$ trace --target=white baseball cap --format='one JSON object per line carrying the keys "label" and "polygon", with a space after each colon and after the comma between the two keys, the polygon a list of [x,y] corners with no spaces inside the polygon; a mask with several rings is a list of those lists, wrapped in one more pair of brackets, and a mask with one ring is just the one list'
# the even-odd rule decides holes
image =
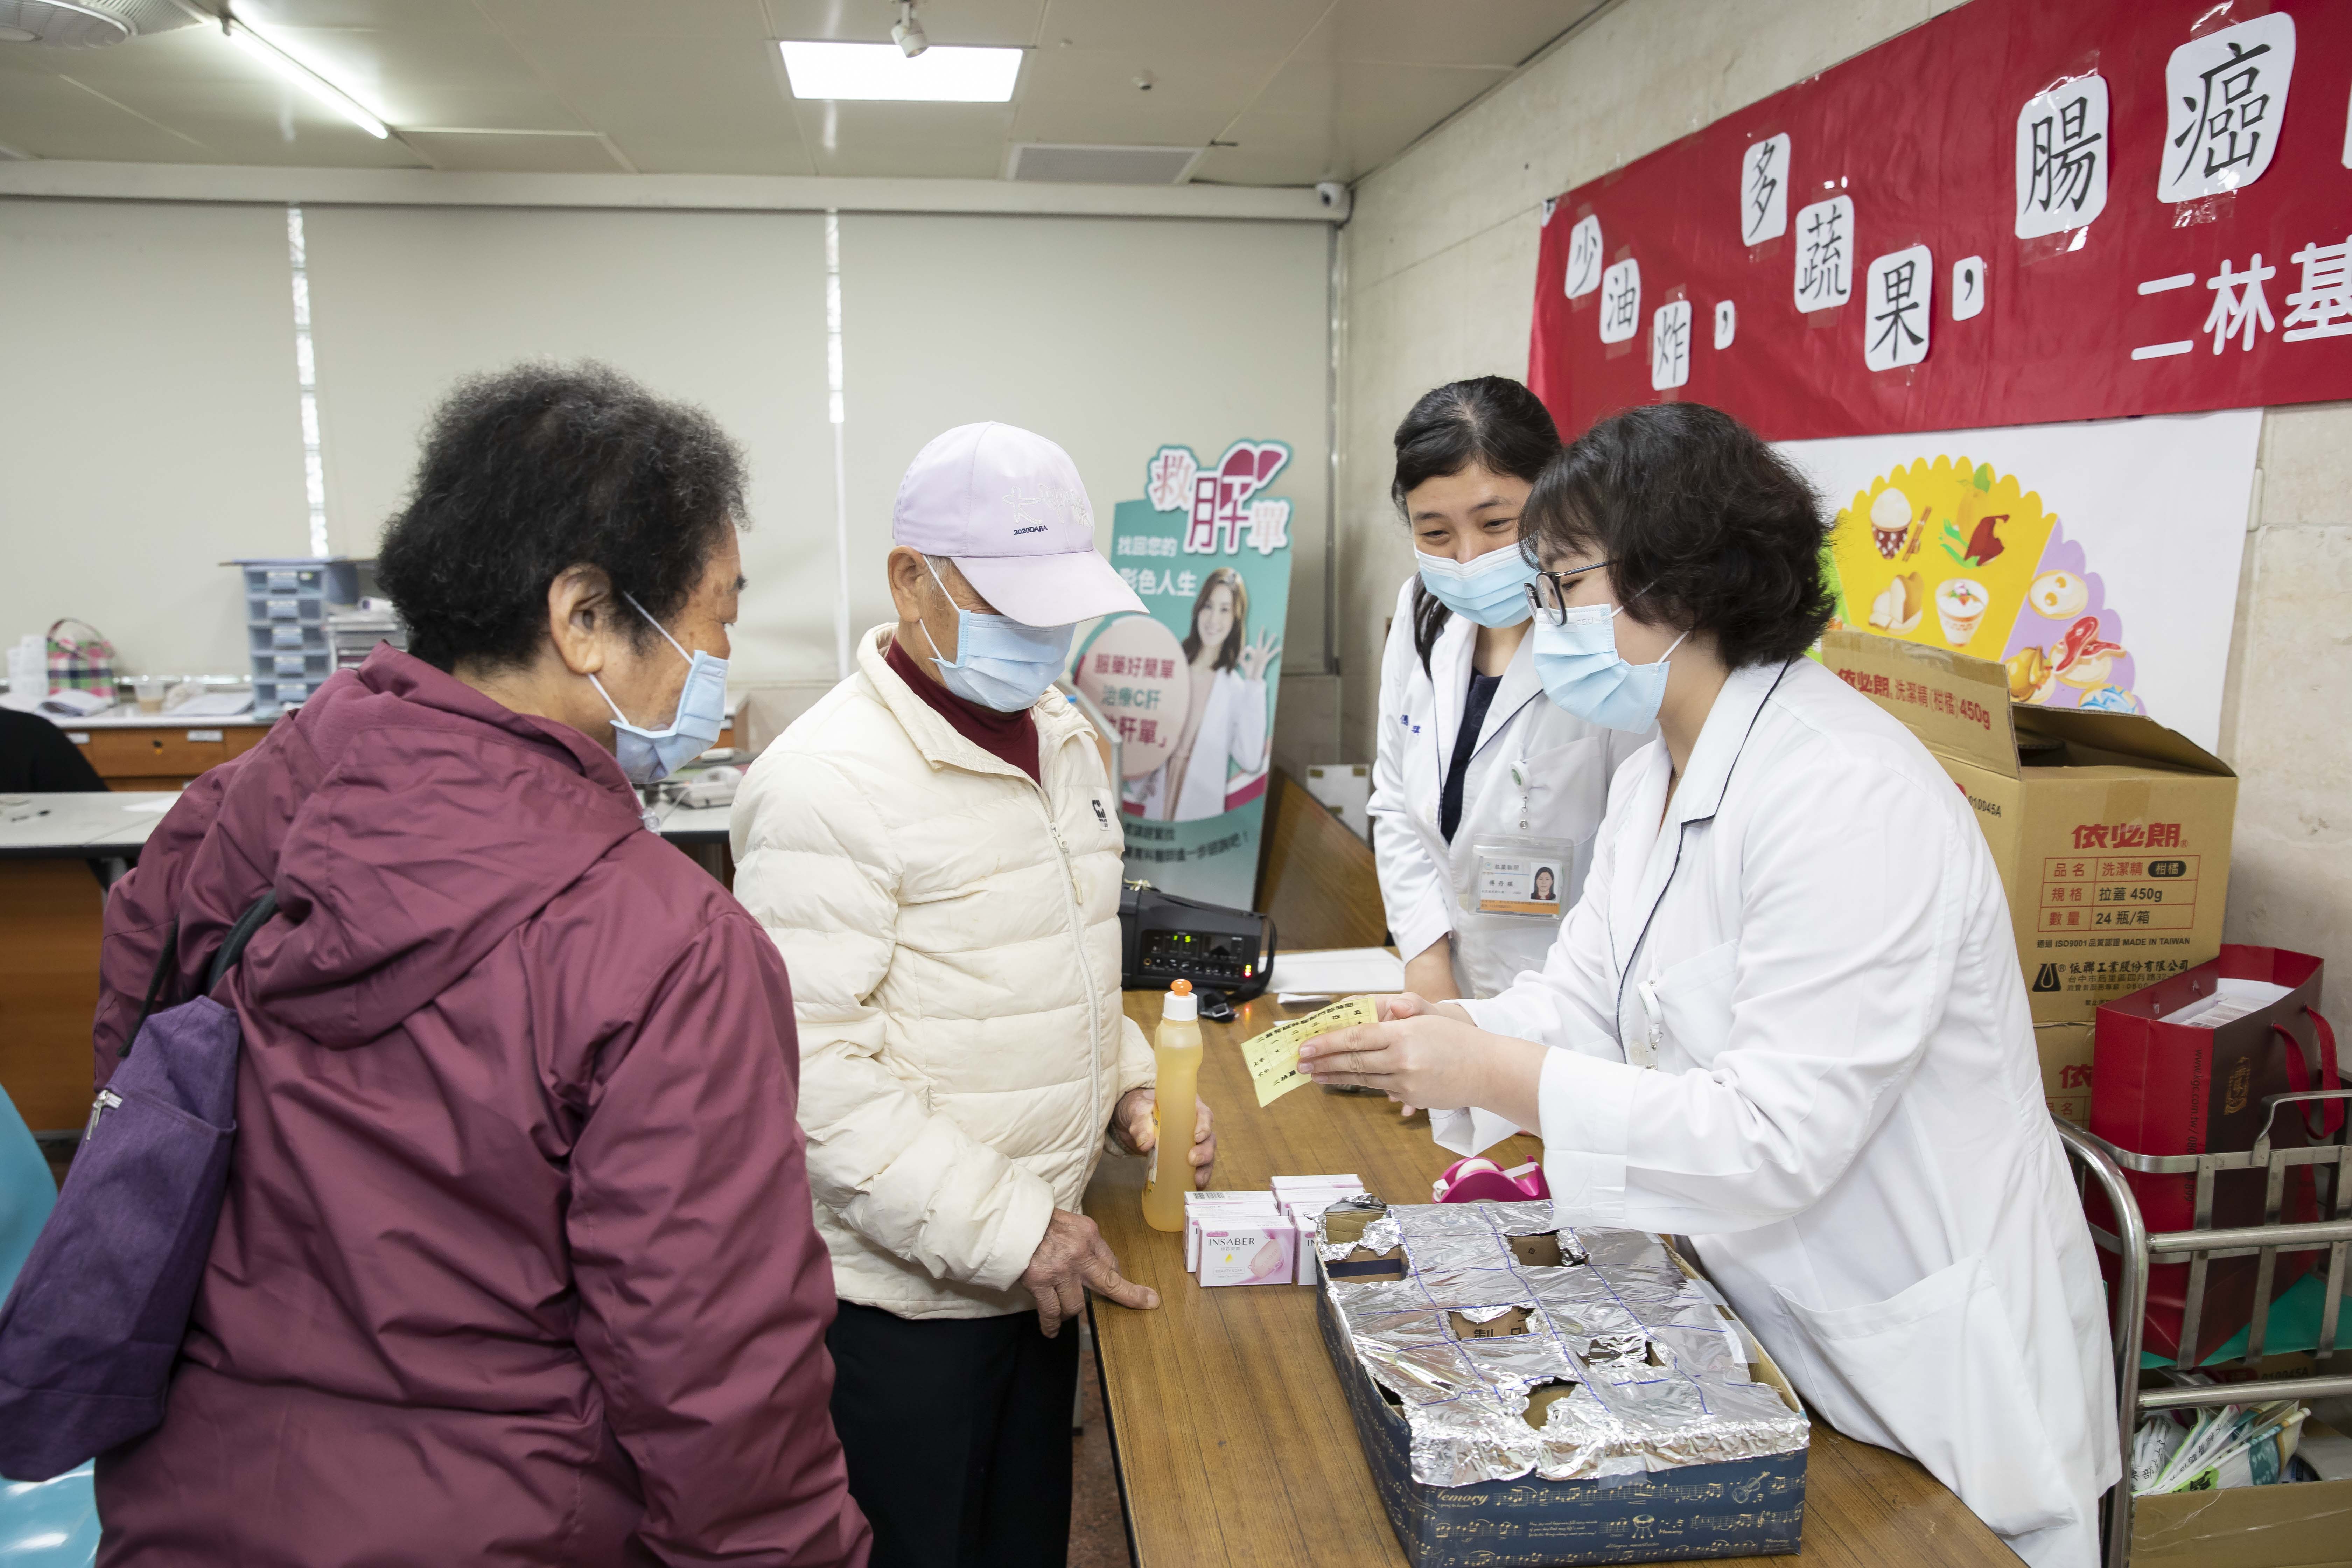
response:
{"label": "white baseball cap", "polygon": [[1114,613],[1144,611],[1142,602],[1095,547],[1093,510],[1078,472],[1065,449],[1040,435],[992,421],[957,426],[933,439],[919,453],[901,481],[894,508],[893,541],[928,555],[950,557],[975,590],[1001,613],[1025,625],[1054,627]]}

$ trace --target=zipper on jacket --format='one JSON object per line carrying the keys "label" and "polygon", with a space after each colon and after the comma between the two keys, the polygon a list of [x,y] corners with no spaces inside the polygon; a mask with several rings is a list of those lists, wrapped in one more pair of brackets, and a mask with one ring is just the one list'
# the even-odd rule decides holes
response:
{"label": "zipper on jacket", "polygon": [[95,1134],[101,1116],[105,1110],[121,1106],[124,1102],[121,1097],[110,1089],[100,1090],[95,1098],[81,1142],[87,1143]]}
{"label": "zipper on jacket", "polygon": [[[1090,968],[1085,944],[1085,930],[1077,896],[1079,891],[1070,854],[1041,779],[1032,782],[1064,873],[1064,894],[1066,911],[1079,961],[1081,977],[1090,992],[1091,984]],[[1087,1009],[1090,1029],[1089,1106],[1096,1138],[1100,1139],[1108,1126],[1099,1104],[1101,1043],[1100,999],[1090,997]]]}

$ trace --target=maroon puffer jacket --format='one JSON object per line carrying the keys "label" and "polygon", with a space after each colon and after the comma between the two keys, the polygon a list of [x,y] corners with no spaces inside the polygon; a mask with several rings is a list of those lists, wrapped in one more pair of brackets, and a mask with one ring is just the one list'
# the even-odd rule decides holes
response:
{"label": "maroon puffer jacket", "polygon": [[95,1052],[105,1078],[176,914],[181,963],[165,1000],[189,996],[229,922],[268,885],[280,900],[229,984],[244,1026],[236,1148],[224,1211],[163,1426],[100,1461],[100,1562],[112,1564],[625,1563],[864,1564],[868,1546],[828,1414],[833,1279],[813,1220],[796,1111],[798,1060],[786,975],[771,941],[713,879],[645,828],[613,756],[569,727],[520,716],[415,658],[382,647],[359,670],[337,676],[252,752],[204,776],[172,810],[109,905]]}

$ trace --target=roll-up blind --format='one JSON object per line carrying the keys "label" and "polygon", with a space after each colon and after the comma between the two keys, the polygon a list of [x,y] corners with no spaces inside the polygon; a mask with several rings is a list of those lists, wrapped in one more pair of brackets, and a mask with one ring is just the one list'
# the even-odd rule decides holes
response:
{"label": "roll-up blind", "polygon": [[0,198],[0,272],[11,304],[0,316],[0,642],[45,629],[61,615],[89,620],[115,643],[123,672],[235,675],[248,668],[240,579],[217,563],[235,554],[301,554],[308,547],[285,207]]}
{"label": "roll-up blind", "polygon": [[1321,668],[1328,447],[1328,240],[1323,225],[1164,219],[853,214],[841,216],[852,623],[858,631],[892,617],[882,570],[896,490],[906,466],[929,438],[961,423],[994,419],[1029,427],[1062,444],[1076,459],[1097,511],[1098,542],[1107,551],[1115,504],[1144,495],[1146,465],[1161,444],[1184,444],[1211,462],[1234,439],[1282,439],[1294,457],[1274,489],[1294,500],[1293,580],[1281,669],[1296,675]]}
{"label": "roll-up blind", "polygon": [[823,216],[810,214],[315,207],[305,209],[330,518],[338,550],[372,554],[383,525],[405,500],[425,420],[457,378],[536,358],[602,360],[664,395],[702,405],[745,447],[752,529],[741,540],[748,587],[734,636],[734,680],[828,679],[834,672],[834,486],[826,380]]}

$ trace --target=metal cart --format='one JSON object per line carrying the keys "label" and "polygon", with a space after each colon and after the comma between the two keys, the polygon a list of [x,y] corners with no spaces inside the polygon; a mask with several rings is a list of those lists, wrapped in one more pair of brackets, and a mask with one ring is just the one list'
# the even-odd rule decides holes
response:
{"label": "metal cart", "polygon": [[[2266,1096],[2263,1131],[2250,1151],[2167,1156],[2133,1154],[2061,1120],[2053,1119],[2070,1157],[2105,1194],[2117,1221],[2118,1233],[2092,1228],[2096,1244],[2120,1258],[2113,1300],[2119,1443],[2126,1469],[2105,1502],[2106,1568],[2127,1568],[2135,1504],[2127,1473],[2136,1428],[2145,1412],[2292,1397],[2303,1400],[2352,1394],[2352,1375],[2315,1375],[2141,1390],[2138,1383],[2150,1261],[2189,1260],[2189,1270],[2179,1367],[2191,1366],[2210,1263],[2219,1258],[2258,1257],[2253,1300],[2267,1304],[2280,1252],[2326,1251],[2326,1300],[2315,1357],[2334,1352],[2352,1228],[2352,1118],[2333,1142],[2274,1150],[2270,1131],[2282,1107],[2313,1101],[2352,1100],[2352,1089]],[[2149,1234],[2124,1174],[2125,1170],[2149,1174],[2195,1175],[2193,1226],[2189,1230]],[[2216,1175],[2247,1170],[2266,1170],[2265,1219],[2261,1225],[2217,1228],[2210,1224]],[[2297,1166],[2312,1166],[2320,1220],[2281,1223],[2288,1173]],[[2243,1360],[2224,1365],[2252,1369],[2263,1356],[2268,1313],[2255,1311]]]}

